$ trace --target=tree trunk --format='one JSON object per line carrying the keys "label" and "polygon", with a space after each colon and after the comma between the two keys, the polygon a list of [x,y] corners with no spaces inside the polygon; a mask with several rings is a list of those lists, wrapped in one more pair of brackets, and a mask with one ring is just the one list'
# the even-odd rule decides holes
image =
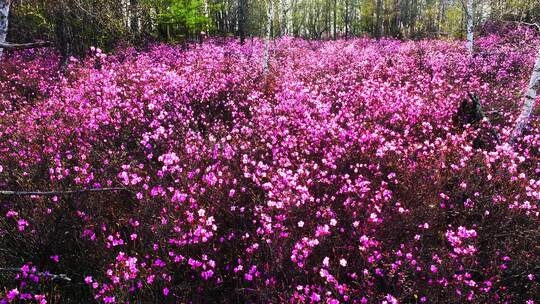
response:
{"label": "tree trunk", "polygon": [[393,15],[389,22],[388,32],[394,37],[399,37],[400,35],[400,29],[399,27],[401,14],[400,7],[401,7],[400,0],[394,0],[393,3],[392,11],[392,15]]}
{"label": "tree trunk", "polygon": [[349,17],[350,19],[349,12],[349,0],[345,0],[345,12],[344,16],[345,34],[345,39],[348,39],[349,33],[349,21],[350,23]]}
{"label": "tree trunk", "polygon": [[337,0],[334,0],[333,15],[333,38],[336,39],[337,39]]}
{"label": "tree trunk", "polygon": [[139,28],[138,9],[138,0],[130,0],[130,24],[133,37],[137,37],[139,32]]}
{"label": "tree trunk", "polygon": [[266,37],[264,55],[263,69],[264,73],[267,73],[269,69],[270,45],[270,41],[272,37],[272,23],[274,12],[274,10],[272,0],[269,0],[268,3],[267,16],[266,33]]}
{"label": "tree trunk", "polygon": [[246,22],[247,16],[246,18],[247,4],[247,0],[239,0],[239,11],[237,20],[238,22],[238,33],[240,40],[240,44],[244,44],[245,40],[246,30]]}
{"label": "tree trunk", "polygon": [[513,131],[510,140],[511,143],[515,141],[522,134],[523,130],[527,125],[529,121],[532,111],[535,105],[535,102],[540,83],[540,49],[539,49],[534,67],[531,76],[524,102],[521,113],[517,120]]}
{"label": "tree trunk", "polygon": [[72,44],[73,36],[72,29],[70,24],[71,12],[64,8],[59,7],[55,10],[54,14],[55,24],[55,31],[58,49],[62,57],[62,67],[65,68],[67,67],[68,59],[73,53],[73,48]]}
{"label": "tree trunk", "polygon": [[438,26],[438,34],[440,35],[443,29],[444,23],[445,23],[446,13],[446,1],[448,0],[440,0],[439,6],[438,23],[437,28]]}
{"label": "tree trunk", "polygon": [[288,21],[288,11],[287,4],[286,0],[280,0],[281,8],[280,32],[280,36],[286,36],[288,33],[288,27],[287,29]]}
{"label": "tree trunk", "polygon": [[204,14],[206,19],[205,22],[205,29],[207,36],[209,33],[209,22],[210,18],[208,0],[204,0]]}
{"label": "tree trunk", "polygon": [[473,51],[474,41],[474,5],[473,0],[467,0],[467,48],[470,54],[472,55],[474,50]]}
{"label": "tree trunk", "polygon": [[[0,0],[0,43],[5,43],[6,41],[8,31],[9,17],[10,4],[10,0]],[[0,60],[2,57],[4,48],[0,48]]]}
{"label": "tree trunk", "polygon": [[382,0],[376,0],[376,17],[375,32],[375,36],[376,38],[380,38],[382,35]]}

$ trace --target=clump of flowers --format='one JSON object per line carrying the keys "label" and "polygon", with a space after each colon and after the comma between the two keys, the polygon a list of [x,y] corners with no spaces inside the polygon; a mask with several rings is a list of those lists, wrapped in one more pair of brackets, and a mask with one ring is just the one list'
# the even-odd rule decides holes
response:
{"label": "clump of flowers", "polygon": [[[540,295],[538,239],[540,184],[540,121],[534,116],[527,132],[513,145],[506,144],[536,54],[515,39],[525,31],[517,29],[504,37],[494,34],[478,39],[475,57],[469,57],[462,41],[410,41],[357,39],[321,42],[287,38],[275,40],[268,74],[262,72],[264,44],[258,40],[243,46],[234,41],[210,41],[184,49],[160,44],[143,51],[125,49],[109,55],[94,49],[86,60],[72,60],[64,73],[58,70],[58,57],[50,53],[9,53],[0,74],[0,133],[0,189],[66,191],[84,189],[110,190],[62,194],[0,197],[0,262],[19,271],[1,272],[1,303],[95,301],[106,303],[189,301],[332,303],[527,303]],[[470,94],[478,96],[500,141],[478,143],[486,123],[456,119],[459,106]],[[539,36],[526,32],[526,40],[540,45]],[[46,274],[65,274],[72,281],[58,280]]]}

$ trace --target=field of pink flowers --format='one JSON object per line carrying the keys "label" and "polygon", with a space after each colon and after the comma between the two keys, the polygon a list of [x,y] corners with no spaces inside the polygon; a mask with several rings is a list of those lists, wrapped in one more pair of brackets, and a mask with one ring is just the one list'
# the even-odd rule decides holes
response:
{"label": "field of pink flowers", "polygon": [[[48,51],[26,51],[8,55],[0,67],[0,190],[29,191],[66,191],[100,188],[121,188],[116,190],[35,195],[0,195],[0,303],[516,303],[540,303],[540,121],[536,110],[529,129],[513,146],[506,142],[520,108],[540,38],[527,29],[514,29],[478,38],[474,57],[468,57],[464,42],[375,40],[361,39],[322,42],[285,38],[275,41],[271,47],[270,72],[262,73],[263,42],[256,40],[243,45],[215,40],[184,49],[160,44],[143,51],[123,49],[107,55],[96,49],[86,60],[72,59],[64,74],[58,70],[59,57]],[[477,95],[490,122],[475,120],[457,110],[470,95]]]}

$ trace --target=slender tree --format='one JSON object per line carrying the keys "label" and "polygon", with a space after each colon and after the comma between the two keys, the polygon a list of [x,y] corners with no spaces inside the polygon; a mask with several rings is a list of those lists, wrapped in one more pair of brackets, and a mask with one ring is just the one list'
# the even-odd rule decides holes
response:
{"label": "slender tree", "polygon": [[280,0],[280,12],[281,10],[280,19],[280,36],[284,36],[288,34],[288,11],[289,9],[287,4],[287,0]]}
{"label": "slender tree", "polygon": [[524,103],[520,114],[517,120],[510,139],[511,143],[515,141],[523,132],[524,128],[528,125],[532,111],[535,105],[535,102],[540,84],[540,48],[536,58],[536,62],[532,71],[527,91],[524,99]]}
{"label": "slender tree", "polygon": [[345,0],[345,5],[344,20],[345,34],[345,38],[347,39],[349,35],[350,18],[349,9],[349,0]]}
{"label": "slender tree", "polygon": [[[8,31],[9,17],[10,4],[10,0],[0,0],[0,43],[4,44],[6,41]],[[3,53],[3,48],[0,48],[0,58],[2,57]]]}
{"label": "slender tree", "polygon": [[138,35],[139,31],[139,18],[138,14],[139,8],[138,0],[130,0],[130,21],[131,31],[132,35],[136,37]]}
{"label": "slender tree", "polygon": [[474,49],[473,50],[474,45],[474,0],[467,0],[467,6],[466,10],[467,16],[467,49],[472,56]]}
{"label": "slender tree", "polygon": [[334,0],[333,9],[333,38],[336,39],[337,37],[337,0]]}
{"label": "slender tree", "polygon": [[375,37],[380,38],[382,35],[382,24],[383,20],[382,11],[382,0],[376,0],[376,8],[375,15],[376,19],[375,24],[375,32],[374,30]]}
{"label": "slender tree", "polygon": [[238,25],[238,34],[240,39],[240,43],[244,45],[246,33],[246,27],[247,15],[246,17],[247,11],[247,0],[239,0],[238,3],[238,19],[237,17]]}
{"label": "slender tree", "polygon": [[208,0],[204,0],[204,14],[206,19],[205,26],[206,27],[204,27],[207,34],[208,34],[210,29],[209,26],[210,15],[209,11],[209,7]]}
{"label": "slender tree", "polygon": [[267,16],[266,33],[266,37],[264,53],[263,69],[264,73],[267,73],[269,69],[270,46],[270,42],[272,37],[272,23],[274,12],[273,1],[271,0],[267,0],[268,7],[267,8]]}

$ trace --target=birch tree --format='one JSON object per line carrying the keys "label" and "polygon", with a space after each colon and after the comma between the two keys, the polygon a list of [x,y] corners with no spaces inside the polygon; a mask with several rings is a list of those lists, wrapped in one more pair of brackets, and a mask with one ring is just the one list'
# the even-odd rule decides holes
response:
{"label": "birch tree", "polygon": [[535,102],[540,83],[540,48],[537,55],[536,60],[531,76],[526,94],[524,99],[524,103],[520,114],[517,120],[511,136],[510,141],[512,143],[522,134],[523,130],[527,125],[530,119],[530,116],[535,105]]}
{"label": "birch tree", "polygon": [[264,53],[263,69],[264,73],[267,73],[269,69],[269,62],[270,52],[269,47],[270,49],[270,43],[272,35],[272,21],[274,13],[273,1],[272,0],[268,0],[267,16],[266,33],[266,37]]}
{"label": "birch tree", "polygon": [[334,40],[337,39],[337,0],[334,0],[333,7],[333,38]]}
{"label": "birch tree", "polygon": [[41,47],[45,47],[51,44],[48,42],[20,43],[10,43],[6,41],[9,27],[9,16],[11,1],[9,0],[0,0],[0,60],[3,56],[4,49],[24,49]]}
{"label": "birch tree", "polygon": [[[7,36],[8,31],[9,17],[10,4],[10,0],[0,0],[0,43],[5,45]],[[0,48],[0,58],[2,58],[4,48]]]}
{"label": "birch tree", "polygon": [[204,14],[206,19],[205,28],[206,33],[208,34],[210,29],[209,27],[210,17],[209,9],[208,0],[204,0]]}
{"label": "birch tree", "polygon": [[469,52],[469,54],[473,55],[474,37],[474,5],[473,0],[467,0],[467,7],[466,11],[467,15],[467,48]]}
{"label": "birch tree", "polygon": [[280,0],[280,36],[284,36],[288,34],[288,11],[289,9],[287,4],[287,0]]}

